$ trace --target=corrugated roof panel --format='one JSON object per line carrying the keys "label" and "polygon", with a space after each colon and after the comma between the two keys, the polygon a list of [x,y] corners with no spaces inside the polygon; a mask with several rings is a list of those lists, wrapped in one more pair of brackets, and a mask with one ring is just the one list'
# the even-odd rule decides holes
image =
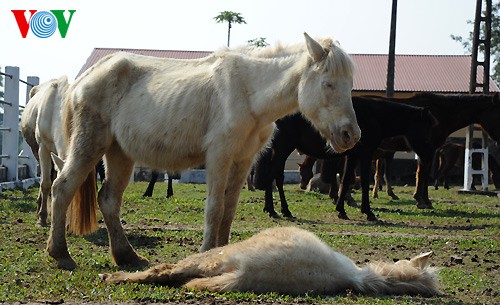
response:
{"label": "corrugated roof panel", "polygon": [[[470,65],[471,57],[467,55],[396,55],[395,70],[395,92],[420,92],[467,93],[469,89]],[[375,54],[350,54],[356,66],[356,71],[354,79],[354,91],[386,91],[387,64],[388,56]],[[186,51],[164,50],[130,49],[106,48],[95,48],[78,74],[82,73],[104,56],[120,51],[156,57],[182,59],[195,59],[205,57],[213,53],[208,51]],[[500,92],[500,88],[490,78],[490,92]],[[478,82],[481,82],[482,70],[481,65],[478,69]]]}

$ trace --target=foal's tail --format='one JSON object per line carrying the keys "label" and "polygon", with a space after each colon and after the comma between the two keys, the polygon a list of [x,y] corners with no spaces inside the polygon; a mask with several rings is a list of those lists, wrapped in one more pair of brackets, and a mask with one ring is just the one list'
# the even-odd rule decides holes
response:
{"label": "foal's tail", "polygon": [[360,285],[357,289],[362,293],[371,294],[402,295],[420,295],[428,297],[438,295],[442,295],[442,293],[438,288],[438,283],[437,268],[428,266],[421,266],[421,268],[416,268],[408,264],[397,264],[377,262],[370,264],[362,269],[362,281]]}

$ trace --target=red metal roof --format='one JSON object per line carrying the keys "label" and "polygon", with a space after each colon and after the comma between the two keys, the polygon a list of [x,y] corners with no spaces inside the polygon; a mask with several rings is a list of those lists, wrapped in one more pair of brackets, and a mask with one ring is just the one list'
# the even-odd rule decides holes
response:
{"label": "red metal roof", "polygon": [[[470,65],[471,57],[467,55],[396,55],[395,70],[395,92],[420,92],[467,93],[469,89]],[[354,80],[354,91],[385,91],[386,87],[387,64],[388,56],[373,54],[350,54],[356,66],[356,72]],[[78,76],[101,58],[115,52],[122,51],[151,56],[180,59],[192,59],[205,57],[213,52],[207,51],[187,51],[132,49],[106,48],[95,48],[80,71]],[[500,88],[490,78],[490,92],[500,92]],[[478,83],[483,72],[481,65],[478,69]]]}

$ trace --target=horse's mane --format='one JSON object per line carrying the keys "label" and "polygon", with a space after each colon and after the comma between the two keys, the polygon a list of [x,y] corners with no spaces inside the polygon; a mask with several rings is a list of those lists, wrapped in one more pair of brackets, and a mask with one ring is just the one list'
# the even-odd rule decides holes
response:
{"label": "horse's mane", "polygon": [[[307,51],[307,47],[305,43],[286,44],[278,43],[274,46],[259,47],[255,46],[243,46],[232,49],[226,48],[221,49],[213,54],[222,55],[223,52],[234,52],[251,57],[264,58],[283,58],[291,56],[300,55]],[[328,52],[324,62],[324,68],[330,71],[332,71],[337,75],[353,76],[355,70],[353,61],[347,53],[340,47],[339,43],[330,38],[321,38],[315,40]]]}

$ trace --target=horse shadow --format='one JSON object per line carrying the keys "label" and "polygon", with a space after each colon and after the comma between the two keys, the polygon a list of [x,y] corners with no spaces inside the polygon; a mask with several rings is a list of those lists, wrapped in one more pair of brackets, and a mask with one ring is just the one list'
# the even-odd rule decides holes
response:
{"label": "horse shadow", "polygon": [[[160,237],[154,236],[149,236],[145,234],[141,234],[140,232],[127,232],[127,237],[130,243],[134,248],[139,249],[147,249],[154,248],[160,245],[162,240]],[[108,232],[106,228],[99,228],[98,230],[84,237],[84,239],[93,244],[97,246],[105,247],[109,247],[109,241]]]}

